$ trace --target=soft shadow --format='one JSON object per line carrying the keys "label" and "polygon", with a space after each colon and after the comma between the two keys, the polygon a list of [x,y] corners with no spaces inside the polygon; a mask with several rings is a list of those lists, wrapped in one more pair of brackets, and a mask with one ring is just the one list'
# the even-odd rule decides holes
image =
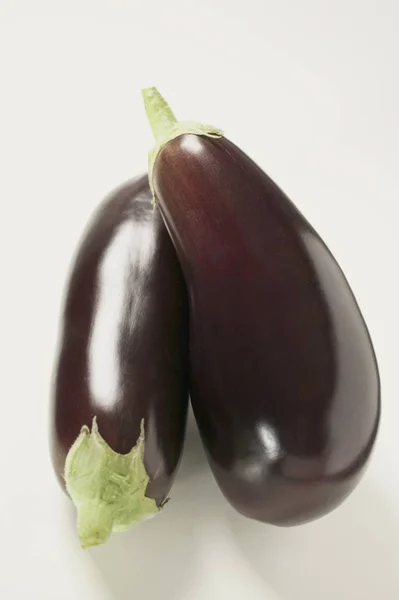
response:
{"label": "soft shadow", "polygon": [[88,550],[113,597],[118,600],[130,600],[134,597],[149,600],[158,600],[163,597],[169,600],[182,600],[186,597],[195,577],[196,560],[198,551],[198,532],[204,519],[211,520],[219,519],[225,507],[223,499],[212,481],[192,414],[190,414],[183,457],[176,481],[170,493],[171,499],[160,514],[149,520],[134,526],[128,532],[121,534],[114,534],[105,545]]}
{"label": "soft shadow", "polygon": [[162,598],[177,600],[184,598],[195,562],[195,548],[192,543],[192,520],[183,514],[182,503],[178,501],[169,504],[163,513],[146,522],[133,526],[131,530],[122,534],[114,534],[106,544],[88,550],[109,590],[117,600],[130,600],[134,598],[144,598],[151,600]]}
{"label": "soft shadow", "polygon": [[375,600],[380,598],[384,600],[399,600],[399,523],[372,485],[371,481],[364,481],[342,506],[322,519],[313,523],[288,529],[266,526],[229,512],[231,527],[240,548],[249,563],[275,590],[285,600]]}
{"label": "soft shadow", "polygon": [[190,406],[188,414],[186,435],[183,458],[181,466],[179,470],[179,480],[182,481],[197,476],[199,472],[209,471],[209,467],[202,444],[193,412],[191,406]]}

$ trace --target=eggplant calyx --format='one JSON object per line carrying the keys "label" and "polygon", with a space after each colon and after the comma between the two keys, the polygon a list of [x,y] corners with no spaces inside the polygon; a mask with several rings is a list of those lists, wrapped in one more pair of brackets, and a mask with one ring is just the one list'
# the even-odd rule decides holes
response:
{"label": "eggplant calyx", "polygon": [[178,121],[167,102],[158,91],[156,87],[150,87],[142,90],[142,94],[147,115],[156,143],[155,147],[149,152],[148,161],[148,173],[149,183],[155,202],[155,197],[153,185],[153,170],[156,159],[159,152],[168,142],[177,137],[184,134],[189,134],[200,135],[209,137],[218,138],[223,136],[223,131],[211,125],[202,124],[194,121]]}
{"label": "eggplant calyx", "polygon": [[148,518],[160,511],[155,501],[145,496],[149,478],[144,465],[144,424],[142,420],[140,435],[136,444],[128,454],[120,454],[114,451],[100,435],[95,417],[94,416],[91,432],[87,426],[83,426],[78,437],[70,449],[66,459],[64,476],[66,484],[66,489],[77,509],[77,521],[78,533],[81,545],[84,548],[101,544],[107,541],[112,532],[121,532],[126,530],[133,524]]}

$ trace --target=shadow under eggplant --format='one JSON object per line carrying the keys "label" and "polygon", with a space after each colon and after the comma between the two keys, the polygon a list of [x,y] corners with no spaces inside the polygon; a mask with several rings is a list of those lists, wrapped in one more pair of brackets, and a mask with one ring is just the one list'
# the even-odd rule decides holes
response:
{"label": "shadow under eggplant", "polygon": [[280,528],[264,525],[229,513],[231,528],[244,557],[264,580],[285,600],[374,600],[379,597],[388,600],[397,600],[399,596],[399,522],[367,477],[341,506],[328,515],[315,522],[291,528]]}

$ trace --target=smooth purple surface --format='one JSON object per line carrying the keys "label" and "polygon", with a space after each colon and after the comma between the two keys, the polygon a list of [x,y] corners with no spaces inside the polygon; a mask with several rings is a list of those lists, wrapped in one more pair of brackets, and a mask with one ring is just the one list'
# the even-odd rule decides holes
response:
{"label": "smooth purple surface", "polygon": [[55,367],[51,422],[52,460],[61,484],[66,455],[84,424],[90,427],[95,414],[100,433],[116,452],[128,453],[136,443],[140,432],[140,422],[144,417],[145,431],[145,463],[150,479],[146,493],[160,504],[168,493],[178,466],[184,439],[188,398],[188,322],[186,289],[176,254],[158,210],[153,210],[147,175],[124,184],[100,205],[86,229],[70,273],[60,329],[59,353]]}
{"label": "smooth purple surface", "polygon": [[190,300],[190,359],[192,404],[212,469],[224,494],[238,510],[249,517],[280,525],[298,524],[325,514],[337,506],[354,488],[368,461],[378,428],[380,409],[380,387],[378,369],[369,334],[349,285],[334,258],[311,226],[273,181],[230,141],[183,134],[169,142],[158,155],[154,170],[155,191],[166,223],[175,244],[187,283]]}

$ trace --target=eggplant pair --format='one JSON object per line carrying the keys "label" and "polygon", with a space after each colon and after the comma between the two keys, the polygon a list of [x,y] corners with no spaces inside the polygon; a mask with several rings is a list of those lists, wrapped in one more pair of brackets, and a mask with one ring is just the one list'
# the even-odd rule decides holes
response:
{"label": "eggplant pair", "polygon": [[177,471],[183,447],[189,394],[207,457],[221,492],[236,510],[251,519],[282,526],[300,524],[321,517],[340,505],[356,486],[370,459],[380,421],[380,385],[378,367],[369,333],[353,292],[335,259],[312,226],[271,178],[218,129],[193,122],[179,122],[155,87],[143,91],[146,110],[157,142],[149,157],[149,174],[123,185],[100,206],[86,230],[73,265],[66,293],[53,386],[51,441],[53,465],[59,479],[77,508],[79,536],[83,547],[104,543],[113,531],[121,531],[163,509]]}

